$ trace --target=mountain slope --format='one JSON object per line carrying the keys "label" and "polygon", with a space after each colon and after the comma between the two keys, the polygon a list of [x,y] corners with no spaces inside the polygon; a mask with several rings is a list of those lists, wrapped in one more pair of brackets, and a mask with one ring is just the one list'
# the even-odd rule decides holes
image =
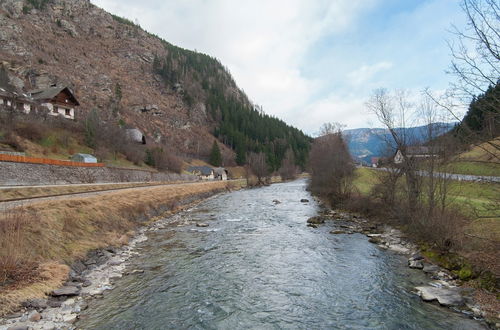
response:
{"label": "mountain slope", "polygon": [[[221,141],[227,144],[222,151],[226,163],[234,162],[235,154],[230,148],[245,153],[249,151],[265,151],[269,157],[276,145],[293,148],[298,159],[307,153],[309,138],[299,131],[274,118],[264,116],[257,111],[244,93],[239,89],[231,76],[218,60],[206,55],[174,46],[125,19],[110,14],[92,4],[87,0],[5,0],[0,3],[0,56],[3,66],[8,70],[10,81],[19,90],[27,91],[37,88],[43,88],[55,83],[71,86],[81,104],[78,119],[82,120],[90,110],[97,109],[101,120],[123,122],[141,129],[153,140],[174,149],[178,154],[198,158],[207,158],[216,133]],[[242,123],[238,122],[242,118],[262,118],[268,128],[263,134],[246,129]],[[278,162],[268,157],[273,166]],[[281,132],[277,137],[271,134],[276,131]]]}
{"label": "mountain slope", "polygon": [[[350,151],[352,156],[356,159],[370,164],[371,157],[386,157],[392,155],[395,151],[395,143],[387,129],[377,128],[360,128],[358,129],[352,129],[344,131],[344,133],[347,138]],[[421,144],[428,141],[428,125],[413,127],[404,129],[407,136],[411,144]],[[453,123],[434,123],[435,137],[441,135],[452,129],[456,125]],[[398,128],[398,132],[402,132],[403,128]]]}

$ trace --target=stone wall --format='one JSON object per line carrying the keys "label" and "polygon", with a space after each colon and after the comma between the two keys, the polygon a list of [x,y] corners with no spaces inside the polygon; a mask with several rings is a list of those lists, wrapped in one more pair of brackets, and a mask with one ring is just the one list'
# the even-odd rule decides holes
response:
{"label": "stone wall", "polygon": [[40,164],[19,163],[9,162],[0,162],[0,185],[33,185],[56,184],[95,183],[138,182],[190,180],[198,180],[196,176],[183,174],[167,173],[162,173],[142,170],[124,169],[104,167],[92,168],[59,166]]}

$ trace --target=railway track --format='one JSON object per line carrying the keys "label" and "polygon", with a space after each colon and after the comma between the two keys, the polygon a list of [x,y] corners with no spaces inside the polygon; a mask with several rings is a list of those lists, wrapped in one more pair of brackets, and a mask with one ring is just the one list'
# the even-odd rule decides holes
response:
{"label": "railway track", "polygon": [[54,198],[58,197],[71,196],[75,196],[87,194],[106,192],[111,191],[115,191],[129,189],[144,188],[161,186],[177,184],[197,183],[195,182],[173,182],[171,183],[147,184],[135,186],[121,187],[101,189],[94,190],[90,190],[78,192],[62,193],[37,196],[33,196],[17,198],[3,199],[0,200],[0,205],[7,203],[19,202],[35,200]]}

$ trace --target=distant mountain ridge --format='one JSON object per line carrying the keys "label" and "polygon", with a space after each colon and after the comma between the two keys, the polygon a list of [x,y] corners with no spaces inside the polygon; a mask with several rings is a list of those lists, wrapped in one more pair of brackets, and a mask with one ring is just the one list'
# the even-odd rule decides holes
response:
{"label": "distant mountain ridge", "polygon": [[[370,163],[372,157],[381,157],[388,156],[394,152],[395,144],[388,130],[381,128],[359,128],[346,130],[343,132],[347,139],[350,152],[355,160],[367,163]],[[414,144],[421,144],[428,141],[428,135],[429,125],[422,126],[405,128],[407,135]],[[435,137],[443,134],[451,130],[455,125],[455,123],[435,123]],[[404,128],[397,128],[401,132]]]}

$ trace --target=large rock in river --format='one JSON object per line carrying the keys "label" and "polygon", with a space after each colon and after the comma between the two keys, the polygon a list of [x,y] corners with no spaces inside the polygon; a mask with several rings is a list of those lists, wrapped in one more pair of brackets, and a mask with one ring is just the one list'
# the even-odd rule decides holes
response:
{"label": "large rock in river", "polygon": [[460,293],[460,289],[452,287],[450,288],[441,288],[429,286],[415,287],[422,300],[430,302],[436,300],[443,306],[460,306],[464,305],[465,301],[463,297]]}
{"label": "large rock in river", "polygon": [[321,216],[316,216],[309,218],[307,221],[307,223],[312,224],[323,224],[325,222],[325,218]]}
{"label": "large rock in river", "polygon": [[51,295],[54,296],[74,296],[79,295],[80,291],[81,290],[77,287],[75,286],[66,286],[62,287],[53,291],[52,291]]}

